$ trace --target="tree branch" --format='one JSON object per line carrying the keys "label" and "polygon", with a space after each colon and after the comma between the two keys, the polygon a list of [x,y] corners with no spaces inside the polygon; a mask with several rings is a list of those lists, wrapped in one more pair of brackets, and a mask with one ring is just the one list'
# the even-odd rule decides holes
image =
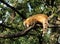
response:
{"label": "tree branch", "polygon": [[26,17],[20,13],[17,9],[9,5],[9,4],[2,0],[0,0],[0,2],[1,2],[10,8],[14,11],[18,13],[23,19],[26,19]]}
{"label": "tree branch", "polygon": [[4,34],[0,34],[0,38],[13,38],[22,36],[26,35],[31,28],[35,26],[33,25],[23,31],[13,34],[9,34],[5,35]]}
{"label": "tree branch", "polygon": [[[13,38],[20,37],[26,35],[29,31],[29,29],[30,31],[33,26],[34,28],[34,25],[31,26],[23,31],[17,33],[4,35],[5,34],[0,34],[0,38]],[[49,25],[48,29],[49,28],[60,28],[60,25],[55,25],[57,24],[53,25]],[[6,26],[2,24],[0,24],[0,26],[1,26],[8,28],[12,28],[7,26]],[[41,25],[37,24],[35,25],[41,27],[43,27]]]}

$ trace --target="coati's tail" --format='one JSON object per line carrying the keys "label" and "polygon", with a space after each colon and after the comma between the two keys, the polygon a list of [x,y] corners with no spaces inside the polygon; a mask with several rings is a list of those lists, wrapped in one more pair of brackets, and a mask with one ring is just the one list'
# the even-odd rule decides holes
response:
{"label": "coati's tail", "polygon": [[53,18],[55,14],[53,14],[49,16],[48,19],[48,20],[52,20],[50,19]]}

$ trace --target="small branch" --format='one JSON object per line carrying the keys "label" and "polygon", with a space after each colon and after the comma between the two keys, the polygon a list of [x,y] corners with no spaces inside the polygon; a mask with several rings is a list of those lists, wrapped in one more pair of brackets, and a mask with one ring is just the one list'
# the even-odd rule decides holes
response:
{"label": "small branch", "polygon": [[[60,24],[59,24],[51,23],[53,24],[49,24],[48,28],[60,28]],[[38,24],[36,24],[37,26],[42,27],[42,25]]]}
{"label": "small branch", "polygon": [[26,19],[24,15],[23,15],[15,8],[9,5],[9,4],[2,0],[0,0],[0,2],[1,2],[10,8],[14,11],[18,13],[23,19]]}

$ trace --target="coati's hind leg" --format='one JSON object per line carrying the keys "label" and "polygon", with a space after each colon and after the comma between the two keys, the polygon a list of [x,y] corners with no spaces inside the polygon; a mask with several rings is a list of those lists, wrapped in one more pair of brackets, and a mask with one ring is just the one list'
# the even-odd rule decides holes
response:
{"label": "coati's hind leg", "polygon": [[45,33],[46,35],[48,26],[48,21],[44,21],[43,23],[43,27],[42,32],[43,30],[43,37]]}

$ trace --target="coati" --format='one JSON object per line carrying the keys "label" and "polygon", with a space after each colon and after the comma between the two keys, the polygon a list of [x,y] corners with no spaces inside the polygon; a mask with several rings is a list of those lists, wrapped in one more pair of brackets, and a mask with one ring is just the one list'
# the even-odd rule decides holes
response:
{"label": "coati", "polygon": [[23,24],[24,26],[29,27],[29,26],[34,24],[35,23],[40,22],[38,23],[42,23],[43,27],[42,32],[43,30],[43,34],[47,32],[48,24],[48,16],[44,14],[38,14],[31,16],[24,21]]}

